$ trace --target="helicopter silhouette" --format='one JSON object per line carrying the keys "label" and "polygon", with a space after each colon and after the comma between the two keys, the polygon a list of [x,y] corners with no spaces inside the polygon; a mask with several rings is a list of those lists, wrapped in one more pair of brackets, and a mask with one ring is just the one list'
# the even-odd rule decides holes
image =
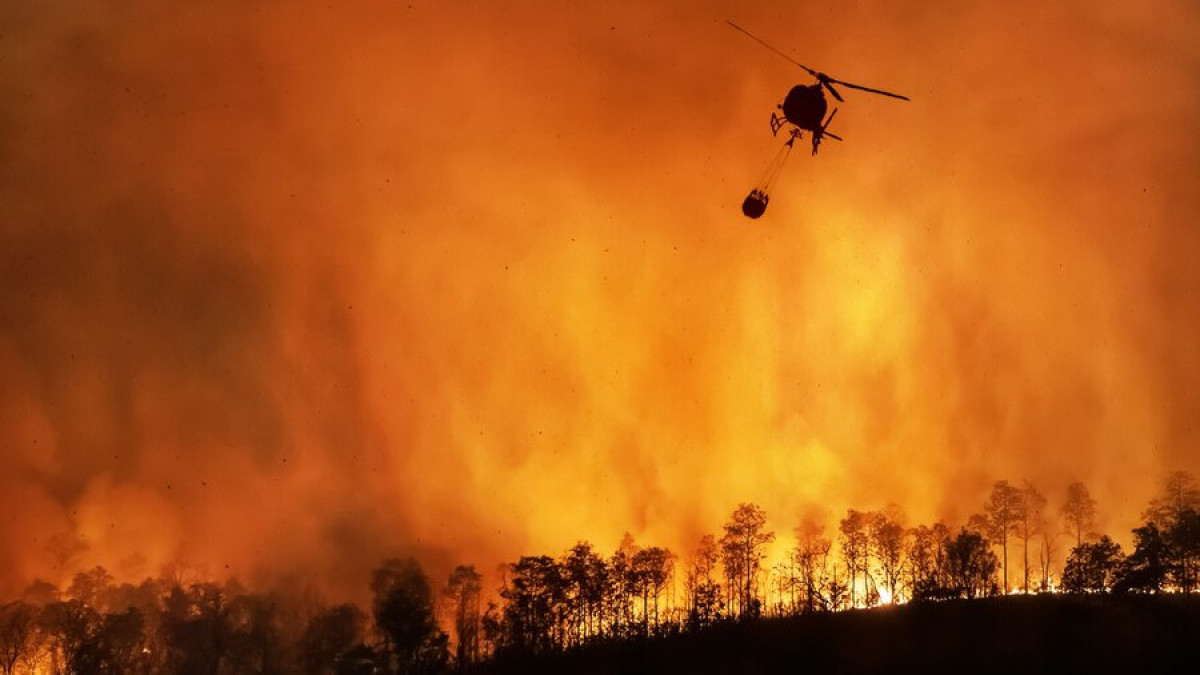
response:
{"label": "helicopter silhouette", "polygon": [[810,74],[818,81],[813,85],[794,85],[776,109],[783,113],[771,112],[770,125],[773,135],[777,135],[785,126],[790,126],[787,133],[788,138],[780,152],[769,166],[763,182],[753,190],[743,203],[743,213],[750,218],[757,218],[763,214],[769,199],[768,190],[781,170],[783,162],[797,139],[802,138],[805,131],[811,134],[812,154],[816,155],[825,136],[842,142],[842,138],[827,130],[837,112],[836,107],[827,119],[828,103],[824,95],[826,90],[839,102],[845,101],[833,84],[908,101],[909,97],[883,90],[855,84],[834,78],[800,63],[783,52],[732,22],[725,21],[731,26]]}

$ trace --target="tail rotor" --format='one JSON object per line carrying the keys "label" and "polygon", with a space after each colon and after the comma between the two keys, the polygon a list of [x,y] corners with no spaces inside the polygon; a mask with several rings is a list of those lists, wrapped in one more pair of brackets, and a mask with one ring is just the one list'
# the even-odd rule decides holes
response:
{"label": "tail rotor", "polygon": [[821,140],[827,136],[835,140],[842,141],[841,137],[827,131],[827,130],[838,110],[835,108],[822,125],[820,129],[813,134],[812,143],[812,154],[816,156]]}

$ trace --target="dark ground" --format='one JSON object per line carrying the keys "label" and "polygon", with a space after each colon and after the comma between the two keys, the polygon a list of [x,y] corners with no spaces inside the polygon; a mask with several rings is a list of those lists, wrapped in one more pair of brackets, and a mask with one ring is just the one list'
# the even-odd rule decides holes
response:
{"label": "dark ground", "polygon": [[807,673],[1200,673],[1200,597],[1122,595],[1118,596],[1033,596],[933,603],[723,625],[698,633],[657,639],[598,645],[563,655],[534,658],[501,660],[478,670],[482,674],[582,673],[586,674]]}

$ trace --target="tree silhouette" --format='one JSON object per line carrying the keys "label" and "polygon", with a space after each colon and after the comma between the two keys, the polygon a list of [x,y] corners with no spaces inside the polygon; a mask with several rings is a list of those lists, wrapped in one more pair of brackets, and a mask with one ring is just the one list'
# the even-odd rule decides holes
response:
{"label": "tree silhouette", "polygon": [[1039,565],[1041,574],[1039,588],[1043,592],[1051,590],[1051,573],[1054,563],[1058,537],[1060,533],[1058,528],[1050,526],[1049,520],[1043,519],[1039,532],[1040,543],[1039,550]]}
{"label": "tree silhouette", "polygon": [[1191,593],[1197,587],[1197,579],[1200,574],[1200,513],[1188,507],[1179,513],[1175,522],[1167,533],[1171,554],[1170,568],[1172,577],[1177,587],[1184,593]]}
{"label": "tree silhouette", "polygon": [[994,594],[996,590],[995,575],[999,563],[995,555],[990,549],[986,540],[978,533],[964,529],[947,543],[945,576],[952,595],[969,598],[976,598]]}
{"label": "tree silhouette", "polygon": [[687,618],[688,626],[694,630],[711,624],[720,616],[722,609],[721,586],[713,579],[720,556],[714,536],[710,534],[702,537],[688,567],[685,583]]}
{"label": "tree silhouette", "polygon": [[339,668],[345,661],[344,657],[356,647],[362,644],[363,632],[366,619],[365,615],[357,606],[350,604],[340,604],[320,611],[309,621],[299,640],[298,647],[300,663],[307,675],[328,675],[339,672]]}
{"label": "tree silhouette", "polygon": [[630,573],[632,581],[631,586],[640,597],[642,602],[643,634],[647,636],[650,632],[650,610],[649,603],[653,600],[653,623],[656,628],[659,622],[659,597],[671,573],[673,557],[666,549],[659,547],[651,547],[637,551],[631,560]]}
{"label": "tree silhouette", "polygon": [[207,582],[193,584],[186,589],[173,585],[167,596],[161,618],[161,625],[166,651],[166,666],[171,672],[204,675],[218,673],[226,657],[229,641],[230,631],[225,590],[214,583]]}
{"label": "tree silhouette", "polygon": [[434,616],[434,602],[432,589],[419,564],[413,559],[388,559],[372,574],[373,610],[376,627],[385,639],[387,650],[394,660],[399,671],[406,673],[434,673],[443,666],[447,659],[447,636],[439,629]]}
{"label": "tree silhouette", "polygon": [[1029,594],[1029,553],[1030,541],[1045,529],[1045,516],[1046,498],[1027,480],[1019,491],[1019,504],[1016,523],[1014,528],[1022,543],[1023,565],[1023,591]]}
{"label": "tree silhouette", "polygon": [[864,575],[864,587],[866,586],[867,564],[870,551],[870,541],[868,528],[869,516],[865,512],[849,509],[845,518],[840,521],[839,528],[842,537],[841,546],[843,557],[850,577],[848,589],[850,605],[855,606],[857,602],[857,579],[860,572]]}
{"label": "tree silhouette", "polygon": [[455,658],[456,665],[460,668],[479,660],[479,650],[481,575],[471,566],[458,565],[452,572],[442,593],[451,601],[453,609],[453,621],[456,639]]}
{"label": "tree silhouette", "polygon": [[1077,546],[1070,552],[1062,577],[1063,588],[1068,592],[1077,593],[1091,592],[1096,593],[1109,591],[1115,584],[1124,559],[1120,546],[1104,535],[1095,543],[1084,543]]}
{"label": "tree silhouette", "polygon": [[122,612],[114,612],[103,615],[97,640],[99,644],[97,651],[101,656],[101,672],[128,673],[151,672],[154,664],[148,649],[147,619],[142,610],[136,607],[128,607]]}
{"label": "tree silhouette", "polygon": [[907,583],[914,599],[927,597],[923,591],[933,585],[933,580],[936,574],[937,568],[935,561],[937,546],[933,536],[933,529],[929,526],[922,524],[910,528],[908,535],[908,550],[906,556],[909,564],[906,569],[908,576]]}
{"label": "tree silhouette", "polygon": [[250,593],[238,593],[229,601],[226,612],[226,621],[228,628],[226,655],[230,669],[239,672],[278,672],[284,669],[285,657],[281,635],[282,629],[278,603],[274,597]]}
{"label": "tree silhouette", "polygon": [[1191,475],[1183,471],[1173,471],[1165,478],[1160,495],[1153,499],[1143,516],[1148,522],[1152,522],[1162,531],[1168,530],[1181,519],[1186,511],[1200,512],[1200,489]]}
{"label": "tree silhouette", "polygon": [[1154,522],[1150,522],[1133,530],[1134,538],[1134,550],[1126,559],[1114,588],[1117,592],[1124,591],[1158,592],[1162,590],[1167,579],[1170,548],[1166,538]]}
{"label": "tree silhouette", "polygon": [[510,576],[500,595],[508,602],[503,611],[503,624],[504,634],[500,642],[501,648],[522,652],[547,652],[555,650],[559,646],[558,619],[564,600],[564,587],[561,570],[553,558],[546,556],[522,556],[509,570]]}
{"label": "tree silhouette", "polygon": [[807,519],[796,530],[796,544],[791,557],[798,568],[805,612],[811,612],[821,609],[829,609],[829,603],[823,594],[828,578],[829,557],[832,545],[829,539],[823,536],[823,525]]}
{"label": "tree silhouette", "polygon": [[765,555],[761,548],[774,540],[774,532],[765,531],[766,514],[762,508],[752,503],[741,503],[733,513],[729,521],[723,526],[725,534],[720,541],[727,575],[731,585],[737,592],[737,608],[741,616],[753,616],[758,614],[758,604],[755,586],[761,562]]}
{"label": "tree silhouette", "polygon": [[[308,595],[249,592],[235,581],[172,584],[169,568],[160,578],[117,585],[102,566],[72,576],[64,594],[47,581],[33,584],[23,600],[0,604],[0,675],[29,672],[218,675],[229,673],[303,672],[312,675],[444,672],[449,663],[448,636],[438,627],[435,601],[442,601],[440,616],[455,635],[454,665],[468,672],[507,672],[508,664],[567,671],[575,658],[603,660],[623,650],[657,650],[657,640],[679,632],[713,630],[699,639],[728,640],[760,626],[734,626],[731,617],[800,615],[892,601],[985,597],[1008,587],[1007,548],[1014,541],[1022,544],[1023,589],[1031,591],[1030,568],[1040,561],[1042,589],[1049,588],[1053,535],[1076,537],[1062,569],[1062,589],[1072,593],[1194,593],[1200,582],[1200,492],[1190,474],[1171,472],[1144,513],[1147,521],[1133,531],[1134,544],[1128,557],[1110,537],[1091,533],[1097,508],[1081,482],[1070,485],[1061,509],[1064,526],[1046,526],[1045,501],[1028,481],[1019,488],[996,481],[983,510],[955,533],[942,522],[906,528],[902,511],[893,504],[879,512],[848,509],[838,525],[841,559],[822,523],[806,519],[795,531],[795,545],[767,571],[763,563],[774,534],[766,529],[766,512],[752,503],[739,504],[718,538],[706,534],[682,567],[684,602],[675,607],[673,554],[660,546],[639,547],[627,533],[611,557],[600,555],[584,540],[557,556],[526,556],[501,568],[497,601],[485,602],[484,578],[471,566],[459,565],[435,591],[415,560],[386,559],[371,577],[373,627],[364,612],[349,603],[327,608]],[[1077,598],[1002,601],[964,608],[962,618],[1001,609],[1018,616],[1026,607],[1093,609],[1097,607],[1190,607],[1188,598],[1097,601]],[[882,625],[902,612],[871,612],[846,618],[858,626]],[[797,625],[822,627],[828,618],[796,617]],[[1159,628],[1139,627],[1147,635],[1163,633]],[[762,628],[786,625],[763,622]],[[879,650],[895,649],[884,641]]]}
{"label": "tree silhouette", "polygon": [[36,649],[37,626],[39,613],[37,608],[23,601],[19,600],[0,606],[0,670],[5,675],[12,675],[17,665],[29,650]]}
{"label": "tree silhouette", "polygon": [[933,599],[947,596],[949,586],[946,575],[949,568],[947,559],[949,542],[951,538],[950,529],[940,521],[931,526],[921,525],[910,530],[910,546],[908,555],[910,579],[909,585],[914,598]]}
{"label": "tree silhouette", "polygon": [[96,639],[100,626],[100,614],[76,598],[52,603],[46,606],[41,613],[42,628],[50,639],[52,653],[61,665],[65,672],[72,673],[95,672],[98,667],[99,655],[95,653]]}
{"label": "tree silhouette", "polygon": [[639,549],[629,533],[625,533],[617,549],[612,556],[608,565],[609,573],[608,613],[611,633],[616,636],[624,636],[631,632],[633,598],[635,594],[633,586],[632,561]]}
{"label": "tree silhouette", "polygon": [[800,582],[796,566],[793,558],[790,556],[784,560],[773,565],[768,572],[769,581],[768,594],[774,592],[774,602],[767,602],[768,612],[778,616],[786,616],[798,613],[797,596],[796,592]]}
{"label": "tree silhouette", "polygon": [[844,577],[839,574],[839,572],[836,562],[832,565],[832,569],[826,589],[829,610],[838,611],[853,607],[853,604],[848,602],[850,588]]}
{"label": "tree silhouette", "polygon": [[566,597],[569,626],[568,639],[574,645],[600,634],[603,622],[610,575],[606,561],[586,542],[580,542],[570,549],[560,564],[567,586]]}
{"label": "tree silhouette", "polygon": [[868,526],[870,548],[878,562],[879,570],[888,593],[890,603],[899,601],[899,585],[904,559],[906,531],[904,525],[904,516],[899,506],[892,504],[882,511],[870,514]]}
{"label": "tree silhouette", "polygon": [[1004,480],[995,483],[988,499],[984,505],[984,515],[985,533],[988,539],[1000,545],[1002,553],[1003,591],[1006,595],[1010,590],[1008,571],[1008,548],[1009,536],[1015,532],[1018,525],[1023,504],[1021,491]]}
{"label": "tree silhouette", "polygon": [[109,596],[113,578],[103,567],[97,566],[84,572],[77,573],[68,587],[66,593],[68,597],[79,600],[86,605],[98,611],[104,611],[109,609]]}
{"label": "tree silhouette", "polygon": [[1153,525],[1162,539],[1162,561],[1169,581],[1182,592],[1189,593],[1193,591],[1200,575],[1200,503],[1200,489],[1191,475],[1182,471],[1173,471],[1166,477],[1160,494],[1153,499],[1143,515],[1147,521],[1147,526]]}
{"label": "tree silhouette", "polygon": [[1092,498],[1082,482],[1072,482],[1067,489],[1066,499],[1061,508],[1061,513],[1068,529],[1076,537],[1076,546],[1081,545],[1093,526],[1097,510],[1096,501]]}

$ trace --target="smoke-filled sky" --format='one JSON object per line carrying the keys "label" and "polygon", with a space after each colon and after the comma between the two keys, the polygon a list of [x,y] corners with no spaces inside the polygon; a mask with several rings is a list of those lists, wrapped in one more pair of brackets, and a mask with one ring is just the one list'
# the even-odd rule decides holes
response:
{"label": "smoke-filled sky", "polygon": [[[1034,481],[1057,507],[1070,480],[1084,480],[1099,502],[1103,528],[1123,539],[1168,469],[1200,470],[1200,11],[1196,2],[483,2],[100,2],[4,3],[0,21],[0,596],[98,564],[134,580],[174,562],[258,584],[289,575],[341,594],[361,593],[381,556],[415,552],[435,570],[462,561],[487,569],[523,553],[558,553],[582,537],[609,551],[626,530],[640,541],[685,549],[745,500],[760,503],[783,534],[805,518],[899,502],[914,522],[977,512],[993,480]],[[739,205],[780,145],[766,121],[789,87],[812,78],[724,24],[729,19],[835,78],[908,94],[910,103],[849,90],[818,158],[798,144],[760,221],[744,220]]]}

